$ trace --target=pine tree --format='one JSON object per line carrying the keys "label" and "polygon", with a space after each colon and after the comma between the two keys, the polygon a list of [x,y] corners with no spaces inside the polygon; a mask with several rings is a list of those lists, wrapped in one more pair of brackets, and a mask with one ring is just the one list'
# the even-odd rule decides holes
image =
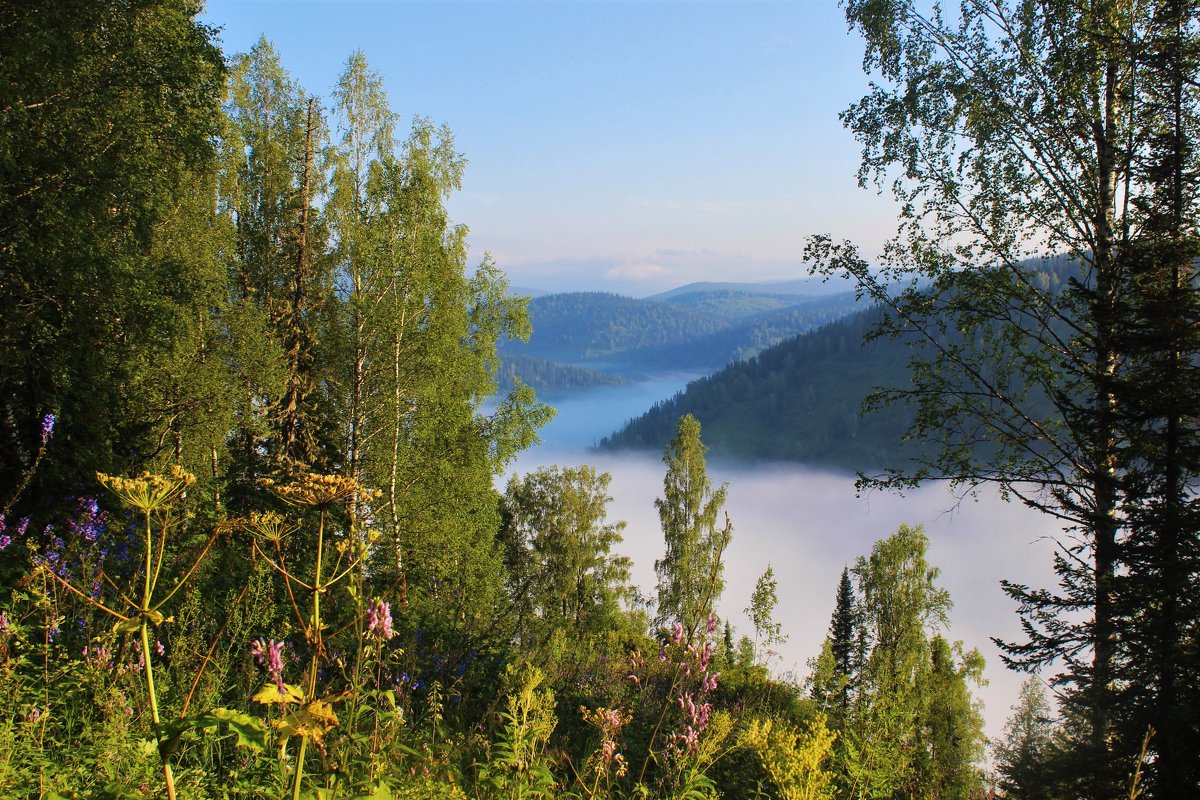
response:
{"label": "pine tree", "polygon": [[[1126,524],[1152,505],[1132,497],[1141,490],[1124,479],[1137,418],[1176,443],[1163,450],[1176,453],[1141,475],[1179,487],[1187,482],[1179,460],[1190,446],[1178,415],[1150,411],[1121,388],[1131,357],[1149,369],[1146,386],[1172,386],[1175,397],[1189,396],[1169,370],[1188,364],[1187,325],[1160,326],[1159,359],[1147,359],[1129,339],[1146,286],[1136,250],[1174,184],[1162,148],[1181,153],[1193,124],[1186,109],[1196,91],[1196,66],[1184,41],[1192,37],[1198,15],[1185,3],[964,3],[953,16],[909,2],[852,1],[846,4],[847,20],[867,38],[865,68],[880,73],[869,94],[842,116],[864,147],[859,181],[892,185],[902,206],[899,232],[878,265],[868,266],[852,247],[816,238],[808,256],[828,267],[846,267],[885,311],[878,335],[902,337],[913,345],[912,385],[879,391],[868,404],[910,403],[916,415],[909,435],[930,445],[908,467],[881,482],[907,486],[928,478],[946,478],[973,486],[989,483],[1068,524],[1077,537],[1056,560],[1060,586],[1056,592],[1012,584],[1005,587],[1021,606],[1027,639],[1008,645],[1009,660],[1024,669],[1059,664],[1063,691],[1080,710],[1078,748],[1091,797],[1107,797],[1119,792],[1125,779],[1117,766],[1132,744],[1118,691],[1128,664],[1123,643],[1140,635],[1142,614],[1161,606],[1158,600],[1133,601],[1124,579],[1147,557],[1128,541],[1151,541]],[[1075,268],[1068,288],[1059,290],[1039,278],[1046,260],[1056,253]],[[1170,583],[1177,598],[1188,556],[1180,551]],[[1191,225],[1196,215],[1189,209],[1167,226]],[[1195,292],[1188,279],[1176,282],[1177,297]],[[1158,619],[1177,618],[1168,601]],[[1172,548],[1161,538],[1160,557]]]}
{"label": "pine tree", "polygon": [[1053,796],[1052,753],[1054,728],[1050,705],[1041,681],[1035,676],[1030,676],[1022,685],[1018,702],[1012,709],[1013,713],[1006,724],[1003,740],[997,744],[995,751],[996,768],[1000,776],[999,785],[1005,796],[1018,800],[1049,800]]}

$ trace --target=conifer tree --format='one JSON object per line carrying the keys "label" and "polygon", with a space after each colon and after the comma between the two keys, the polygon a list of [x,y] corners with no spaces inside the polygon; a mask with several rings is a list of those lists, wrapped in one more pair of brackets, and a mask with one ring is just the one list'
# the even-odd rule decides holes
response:
{"label": "conifer tree", "polygon": [[[1129,663],[1124,642],[1140,636],[1139,617],[1150,609],[1168,631],[1179,607],[1146,596],[1133,601],[1123,577],[1143,570],[1147,553],[1127,543],[1159,541],[1165,555],[1172,537],[1144,536],[1128,524],[1157,502],[1136,498],[1142,477],[1180,487],[1189,434],[1177,415],[1143,405],[1155,393],[1125,392],[1123,373],[1136,361],[1146,368],[1144,386],[1171,386],[1174,397],[1188,397],[1169,366],[1189,364],[1187,312],[1161,315],[1153,359],[1126,335],[1138,329],[1136,308],[1148,300],[1148,262],[1136,254],[1171,188],[1188,184],[1174,179],[1161,153],[1186,151],[1197,70],[1189,49],[1198,17],[1189,3],[968,2],[951,15],[907,1],[856,0],[846,4],[847,20],[867,38],[864,67],[880,74],[870,93],[842,116],[864,147],[859,181],[891,184],[902,204],[899,232],[875,270],[850,247],[816,238],[808,255],[827,266],[846,267],[885,312],[878,334],[904,338],[913,345],[912,384],[879,391],[870,403],[911,402],[916,417],[909,435],[930,445],[910,466],[882,480],[908,486],[932,476],[975,485],[989,483],[1068,524],[1076,538],[1057,556],[1058,591],[1007,585],[1022,609],[1027,640],[1008,644],[1009,660],[1024,669],[1059,664],[1064,694],[1080,711],[1077,744],[1089,796],[1106,797],[1120,791],[1125,779],[1117,766],[1140,738],[1124,720],[1119,690]],[[1078,273],[1065,291],[1039,281],[1041,265],[1054,254],[1074,264]],[[1169,455],[1147,471],[1128,460],[1151,430]],[[1180,552],[1166,584],[1186,585],[1188,555]],[[1178,232],[1196,218],[1190,208],[1167,224]],[[1195,291],[1187,278],[1175,283],[1178,300]],[[1158,681],[1139,681],[1155,697]],[[1178,667],[1160,657],[1166,675]]]}
{"label": "conifer tree", "polygon": [[330,469],[334,458],[323,394],[324,381],[316,350],[321,318],[331,309],[333,280],[331,260],[326,255],[324,225],[316,203],[325,191],[325,158],[327,134],[320,106],[298,86],[283,67],[276,50],[264,38],[233,63],[227,112],[230,120],[226,148],[230,162],[222,200],[235,220],[237,256],[234,272],[239,294],[260,309],[283,358],[284,380],[275,392],[255,399],[253,404],[264,409],[270,434],[267,442],[245,441],[244,452],[247,488],[258,473],[274,469]]}
{"label": "conifer tree", "polygon": [[1053,796],[1052,753],[1054,728],[1050,705],[1040,679],[1031,675],[1022,685],[1017,704],[1012,708],[1013,714],[1006,723],[1003,740],[997,744],[994,755],[999,776],[999,788],[1003,790],[1004,796],[1019,800],[1048,800]]}

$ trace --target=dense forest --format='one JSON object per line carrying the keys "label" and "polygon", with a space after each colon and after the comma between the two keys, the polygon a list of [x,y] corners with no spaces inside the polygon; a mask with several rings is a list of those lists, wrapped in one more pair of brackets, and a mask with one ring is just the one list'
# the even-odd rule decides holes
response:
{"label": "dense forest", "polygon": [[[499,392],[500,349],[530,336],[530,310],[488,258],[469,265],[464,229],[445,209],[466,168],[449,130],[417,116],[402,127],[364,55],[353,52],[326,98],[298,85],[269,41],[227,58],[189,0],[62,0],[0,7],[0,636],[0,795],[25,797],[586,798],[1032,798],[1192,797],[1199,793],[1200,558],[1196,489],[1200,475],[1200,298],[1196,292],[1200,11],[1190,1],[963,4],[952,21],[901,2],[846,0],[846,21],[864,37],[871,88],[842,118],[863,148],[862,183],[892,188],[903,202],[898,236],[872,265],[850,244],[813,236],[805,256],[821,270],[851,277],[877,311],[826,327],[807,363],[773,349],[740,368],[775,382],[775,402],[870,337],[878,348],[901,346],[874,404],[901,404],[906,435],[922,443],[907,465],[872,482],[902,488],[933,478],[972,488],[990,484],[1069,525],[1053,589],[1005,584],[1021,611],[1024,641],[1001,643],[1009,666],[1033,672],[986,775],[981,717],[971,689],[982,679],[982,658],[949,636],[950,603],[919,527],[902,526],[846,568],[829,603],[829,634],[803,680],[771,675],[777,583],[768,564],[746,603],[753,630],[738,632],[715,614],[735,525],[723,511],[727,488],[709,478],[700,421],[685,413],[669,427],[658,510],[663,547],[652,598],[631,586],[620,522],[607,519],[609,476],[586,466],[541,468],[496,489],[495,479],[554,413],[520,380]],[[566,325],[551,346],[597,358],[648,344],[633,324],[592,341]],[[676,343],[704,310],[681,302],[652,312],[659,343]],[[1054,286],[1028,266],[1047,252],[1064,253],[1082,277]]]}
{"label": "dense forest", "polygon": [[663,370],[712,370],[753,355],[772,344],[850,313],[856,307],[853,293],[816,296],[762,294],[742,288],[672,294],[663,298],[636,299],[614,294],[590,292],[560,293],[535,298],[528,303],[528,314],[534,331],[528,341],[511,341],[500,347],[505,356],[523,355],[578,366],[594,366],[601,370],[634,377]]}
{"label": "dense forest", "polygon": [[[600,442],[601,449],[661,449],[673,434],[675,423],[684,413],[696,416],[704,426],[706,440],[716,458],[744,461],[794,461],[810,465],[870,473],[914,467],[918,457],[933,452],[928,443],[904,437],[916,418],[912,402],[884,403],[882,395],[911,385],[907,364],[916,336],[874,337],[884,314],[878,306],[850,314],[812,331],[789,338],[707,376],[695,380],[673,398],[662,401]],[[1049,294],[1060,294],[1074,281],[1086,281],[1086,277],[1070,259],[1058,257],[1027,262],[1023,267],[1029,280]],[[942,346],[962,346],[962,335],[954,331],[938,331],[934,339]],[[984,455],[990,447],[989,442],[974,442],[972,451]],[[1047,411],[1045,400],[1029,404],[1040,413]]]}
{"label": "dense forest", "polygon": [[527,386],[544,396],[600,387],[629,385],[630,381],[618,375],[580,367],[576,367],[527,355],[501,354],[499,366],[496,376],[499,388],[506,391],[522,384]]}

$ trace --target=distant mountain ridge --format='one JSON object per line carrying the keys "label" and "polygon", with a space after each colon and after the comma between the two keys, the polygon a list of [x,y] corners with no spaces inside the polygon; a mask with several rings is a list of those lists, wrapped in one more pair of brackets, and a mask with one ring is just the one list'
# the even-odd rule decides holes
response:
{"label": "distant mountain ridge", "polygon": [[[776,342],[850,313],[856,308],[852,293],[811,296],[764,293],[726,288],[704,289],[692,284],[662,300],[639,299],[603,292],[569,292],[531,298],[528,306],[533,332],[529,343],[510,342],[502,346],[502,354],[513,365],[512,374],[533,385],[521,371],[531,369],[534,362],[515,362],[517,356],[627,376],[636,376],[668,370],[715,370],[732,361],[747,357]],[[560,385],[553,381],[542,388],[552,391],[587,387],[587,380],[570,380]],[[730,284],[757,289],[761,284]],[[551,373],[542,365],[543,377]]]}
{"label": "distant mountain ridge", "polygon": [[851,281],[836,277],[827,279],[821,275],[790,280],[758,282],[694,282],[650,296],[644,299],[661,301],[671,299],[679,295],[696,293],[731,292],[759,295],[784,295],[810,298],[853,291],[854,285]]}
{"label": "distant mountain ridge", "polygon": [[[714,458],[760,461],[791,461],[866,472],[906,466],[912,458],[923,454],[923,444],[902,441],[914,418],[912,408],[894,404],[864,416],[860,412],[864,398],[877,386],[900,388],[909,386],[910,341],[882,337],[864,345],[865,335],[876,327],[881,313],[876,307],[854,311],[815,330],[780,341],[749,358],[732,363],[717,372],[694,381],[674,397],[660,403],[601,441],[600,449],[642,449],[660,451],[673,434],[678,418],[690,412],[702,423],[704,438]],[[1028,275],[1045,289],[1058,291],[1074,279],[1087,279],[1072,262],[1062,257],[1036,261]]]}

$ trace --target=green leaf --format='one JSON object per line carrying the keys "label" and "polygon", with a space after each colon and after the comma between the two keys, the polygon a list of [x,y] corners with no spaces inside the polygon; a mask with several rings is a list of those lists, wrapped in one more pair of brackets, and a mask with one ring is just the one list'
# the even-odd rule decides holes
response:
{"label": "green leaf", "polygon": [[165,753],[170,753],[175,751],[183,734],[191,730],[215,730],[224,722],[237,737],[237,744],[258,751],[264,751],[270,742],[270,729],[263,721],[244,713],[225,708],[215,708],[204,713],[175,719],[163,724],[160,728],[162,739],[161,750]]}
{"label": "green leaf", "polygon": [[132,634],[138,632],[141,627],[141,619],[134,619],[119,621],[114,627],[114,631],[118,634]]}

